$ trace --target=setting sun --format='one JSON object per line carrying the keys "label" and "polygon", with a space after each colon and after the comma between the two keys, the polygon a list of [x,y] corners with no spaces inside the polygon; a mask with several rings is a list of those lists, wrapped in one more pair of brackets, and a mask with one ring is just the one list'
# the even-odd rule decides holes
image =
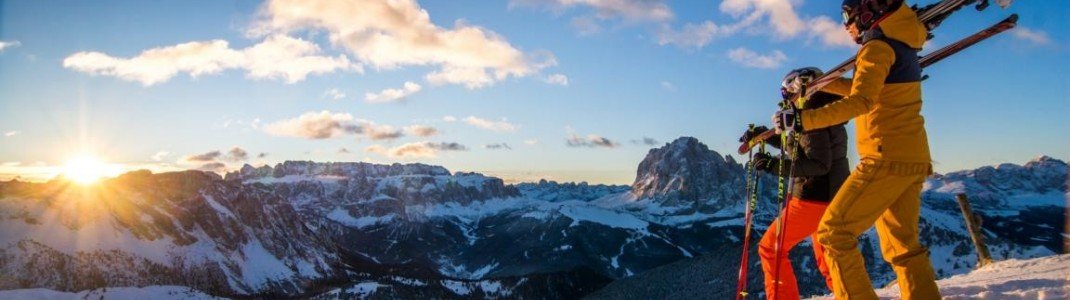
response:
{"label": "setting sun", "polygon": [[90,155],[83,154],[72,157],[64,166],[63,171],[64,177],[76,183],[85,185],[92,184],[96,182],[105,176],[114,175],[113,167]]}

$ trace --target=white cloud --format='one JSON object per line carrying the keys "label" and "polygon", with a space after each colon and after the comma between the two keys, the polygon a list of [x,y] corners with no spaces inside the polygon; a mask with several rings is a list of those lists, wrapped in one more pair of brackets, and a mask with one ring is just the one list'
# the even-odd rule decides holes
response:
{"label": "white cloud", "polygon": [[77,52],[63,59],[63,67],[81,72],[96,75],[112,76],[123,80],[139,82],[146,87],[168,81],[179,73],[185,73],[194,78],[204,75],[216,74],[229,69],[242,69],[246,71],[246,77],[253,79],[275,79],[290,83],[294,83],[304,80],[309,74],[322,74],[337,71],[361,71],[361,68],[342,54],[336,57],[320,56],[320,47],[302,39],[279,35],[273,35],[256,45],[240,50],[230,48],[229,43],[223,40],[199,41],[183,43],[178,45],[148,49],[131,58],[118,58],[99,52]]}
{"label": "white cloud", "polygon": [[166,151],[160,151],[150,157],[155,161],[161,161],[165,158],[170,155],[170,152]]}
{"label": "white cloud", "polygon": [[529,140],[525,140],[524,143],[525,144],[529,146],[533,146],[538,144],[540,142],[536,139],[527,139]]}
{"label": "white cloud", "polygon": [[17,41],[18,40],[14,40],[12,41],[0,41],[0,52],[1,54],[4,50],[21,46],[21,42]]}
{"label": "white cloud", "polygon": [[493,121],[476,117],[474,116],[469,116],[463,120],[468,124],[477,127],[493,131],[502,132],[511,132],[516,131],[516,126],[510,123],[504,119],[500,121]]}
{"label": "white cloud", "polygon": [[443,117],[443,121],[448,122],[456,122],[458,119],[456,117],[449,115]]}
{"label": "white cloud", "polygon": [[569,84],[569,79],[566,75],[562,74],[554,74],[547,76],[544,80],[544,82],[551,84],[559,85],[564,86],[568,86]]}
{"label": "white cloud", "polygon": [[433,158],[443,151],[467,151],[467,147],[458,143],[452,142],[442,142],[438,143],[426,142],[420,142],[408,143],[394,148],[388,149],[380,145],[373,145],[365,148],[366,152],[376,153],[382,155],[394,158]]}
{"label": "white cloud", "polygon": [[781,64],[787,60],[787,56],[782,52],[777,49],[766,55],[762,55],[748,49],[741,47],[728,51],[727,56],[733,61],[747,67],[769,69],[779,68]]}
{"label": "white cloud", "polygon": [[347,95],[343,92],[340,90],[336,88],[333,88],[329,89],[323,93],[323,97],[328,98],[335,100],[339,100],[345,98]]}
{"label": "white cloud", "polygon": [[733,16],[742,19],[744,23],[764,17],[768,17],[768,24],[773,30],[775,36],[781,38],[793,37],[804,30],[806,24],[800,18],[795,11],[791,0],[724,0],[720,5],[720,10]]}
{"label": "white cloud", "polygon": [[433,127],[425,125],[411,125],[404,128],[406,132],[410,135],[422,137],[426,137],[433,136],[438,134],[438,130]]}
{"label": "white cloud", "polygon": [[7,137],[12,137],[21,133],[20,131],[14,130],[12,131],[8,131],[4,133],[4,136]]}
{"label": "white cloud", "polygon": [[398,102],[403,100],[407,97],[421,91],[422,87],[418,84],[408,81],[404,83],[402,88],[396,89],[387,89],[383,90],[378,93],[366,93],[365,98],[366,102],[373,103],[381,103]]}
{"label": "white cloud", "polygon": [[518,50],[503,37],[487,29],[460,21],[455,21],[452,28],[444,28],[432,23],[429,13],[414,0],[327,1],[272,0],[262,6],[260,19],[250,30],[250,34],[263,35],[301,31],[325,31],[332,44],[339,46],[351,53],[361,62],[373,66],[377,69],[389,69],[407,66],[433,66],[439,69],[427,75],[427,80],[433,84],[461,84],[471,88],[484,87],[509,77],[525,77],[548,65]]}
{"label": "white cloud", "polygon": [[826,16],[819,16],[806,22],[810,30],[809,35],[813,38],[820,40],[825,46],[839,46],[853,48],[859,46],[851,39],[841,22],[834,21],[830,18]]}
{"label": "white cloud", "polygon": [[1051,42],[1050,38],[1047,33],[1043,31],[1030,29],[1028,28],[1019,26],[1011,31],[1014,37],[1018,39],[1027,41],[1037,45],[1045,45]]}
{"label": "white cloud", "polygon": [[274,135],[306,138],[309,139],[324,139],[337,137],[356,130],[354,123],[353,125],[354,118],[349,113],[332,113],[326,110],[319,112],[307,112],[296,118],[275,122],[264,126],[265,131]]}

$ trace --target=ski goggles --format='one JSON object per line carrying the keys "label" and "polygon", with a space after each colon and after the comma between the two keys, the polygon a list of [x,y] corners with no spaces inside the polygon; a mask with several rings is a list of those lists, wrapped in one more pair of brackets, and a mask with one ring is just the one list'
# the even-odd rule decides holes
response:
{"label": "ski goggles", "polygon": [[848,10],[843,10],[842,13],[842,20],[844,27],[848,26],[855,21],[855,19]]}

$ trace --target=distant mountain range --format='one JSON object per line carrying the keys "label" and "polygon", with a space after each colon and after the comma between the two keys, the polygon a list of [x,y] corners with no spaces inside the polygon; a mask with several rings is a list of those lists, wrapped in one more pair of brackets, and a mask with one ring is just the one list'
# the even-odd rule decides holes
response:
{"label": "distant mountain range", "polygon": [[[153,174],[147,171],[132,172],[85,189],[59,180],[43,183],[1,182],[0,190],[0,289],[44,288],[62,291],[78,291],[103,287],[186,286],[216,296],[250,296],[478,298],[495,297],[556,298],[658,298],[675,295],[712,295],[734,287],[742,230],[744,167],[730,157],[714,152],[694,138],[684,137],[649,152],[638,168],[635,183],[628,187],[545,181],[506,185],[501,179],[421,164],[324,163],[289,161],[274,166],[246,167],[225,175],[196,171]],[[926,183],[921,230],[940,276],[967,272],[976,260],[953,194],[967,192],[984,222],[989,245],[995,258],[1026,258],[1062,253],[1068,244],[1063,232],[1067,194],[1067,163],[1043,156],[1022,166],[1008,164],[934,176]],[[861,242],[873,280],[880,286],[893,280],[890,269],[880,260],[876,237],[871,231]],[[824,287],[803,246],[794,261],[806,294],[824,293]],[[757,234],[774,218],[775,180],[767,175],[761,179],[764,190],[756,217]],[[757,264],[752,268],[752,286],[760,286]]]}

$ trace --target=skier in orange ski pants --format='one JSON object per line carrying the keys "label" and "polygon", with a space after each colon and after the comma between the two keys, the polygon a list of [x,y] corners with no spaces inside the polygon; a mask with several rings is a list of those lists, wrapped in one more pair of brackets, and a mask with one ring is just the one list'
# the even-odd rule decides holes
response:
{"label": "skier in orange ski pants", "polygon": [[[789,140],[786,148],[777,137],[766,141],[771,146],[788,150],[795,155],[783,161],[776,160],[765,153],[755,153],[754,164],[756,169],[774,174],[793,166],[791,198],[786,207],[764,233],[759,244],[759,254],[764,275],[766,298],[796,300],[801,298],[788,252],[806,237],[813,236],[828,204],[849,174],[849,164],[847,158],[847,132],[842,124],[801,133],[796,140]],[[787,100],[794,98],[799,91],[802,81],[808,81],[823,75],[820,69],[810,67],[791,71],[784,79],[781,89],[782,96]],[[839,99],[839,96],[818,92],[808,99],[800,98],[797,106],[805,108],[817,108]],[[831,278],[826,266],[823,247],[818,243],[812,242],[817,267],[831,290]],[[762,126],[746,132],[742,140],[749,140],[749,135],[767,131]],[[779,223],[786,220],[778,235]],[[777,246],[778,240],[782,240],[782,245]]]}

